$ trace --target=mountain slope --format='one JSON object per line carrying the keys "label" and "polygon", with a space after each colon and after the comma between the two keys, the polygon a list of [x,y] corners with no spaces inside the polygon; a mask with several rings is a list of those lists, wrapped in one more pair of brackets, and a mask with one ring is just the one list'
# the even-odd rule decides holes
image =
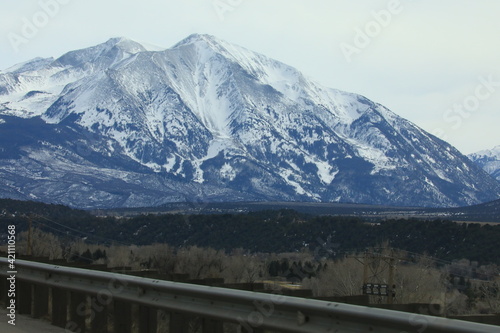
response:
{"label": "mountain slope", "polygon": [[206,35],[192,35],[170,48],[160,51],[149,51],[138,43],[123,39],[113,39],[92,48],[70,52],[57,59],[38,59],[0,74],[0,183],[4,184],[1,196],[52,201],[80,207],[148,206],[174,201],[229,201],[242,200],[362,202],[376,204],[441,206],[469,205],[499,198],[500,185],[452,146],[427,133],[384,107],[361,96],[324,87],[306,78],[296,69],[261,55]]}
{"label": "mountain slope", "polygon": [[500,181],[500,146],[497,146],[490,150],[484,150],[474,153],[468,155],[469,158],[478,165],[495,178]]}

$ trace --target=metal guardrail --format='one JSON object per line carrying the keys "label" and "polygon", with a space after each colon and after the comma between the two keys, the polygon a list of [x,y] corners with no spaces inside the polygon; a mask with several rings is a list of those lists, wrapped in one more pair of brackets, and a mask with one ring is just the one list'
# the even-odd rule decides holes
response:
{"label": "metal guardrail", "polygon": [[[224,322],[232,322],[240,325],[240,332],[259,332],[263,329],[282,332],[390,332],[404,333],[409,332],[427,333],[442,332],[456,333],[487,332],[500,332],[500,327],[436,317],[337,303],[284,296],[277,294],[268,294],[188,284],[143,278],[119,274],[45,264],[21,260],[15,260],[15,275],[16,283],[30,284],[81,293],[89,296],[100,306],[107,305],[116,300],[177,313],[183,313]],[[0,258],[0,275],[9,276],[9,264],[6,258]],[[92,309],[92,301],[86,301],[87,313]],[[58,296],[51,296],[52,301]]]}

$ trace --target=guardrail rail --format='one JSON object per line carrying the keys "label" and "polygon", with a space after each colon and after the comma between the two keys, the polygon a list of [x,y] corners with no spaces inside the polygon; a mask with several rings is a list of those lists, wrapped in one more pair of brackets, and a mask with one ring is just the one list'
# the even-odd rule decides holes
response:
{"label": "guardrail rail", "polygon": [[158,280],[105,272],[19,260],[15,261],[15,273],[10,272],[7,258],[0,258],[0,273],[3,277],[0,281],[0,298],[7,307],[11,303],[9,292],[14,282],[16,313],[28,314],[36,318],[46,317],[55,325],[65,328],[69,332],[104,332],[108,333],[147,332],[164,332],[183,333],[188,332],[219,333],[226,332],[229,325],[238,332],[392,332],[445,333],[500,332],[500,327],[437,317],[359,306],[285,296],[278,293],[268,294]]}

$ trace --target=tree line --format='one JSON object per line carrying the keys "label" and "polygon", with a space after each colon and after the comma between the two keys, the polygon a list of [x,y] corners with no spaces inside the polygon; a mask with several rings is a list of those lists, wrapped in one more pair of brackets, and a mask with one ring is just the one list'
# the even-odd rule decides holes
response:
{"label": "tree line", "polygon": [[370,247],[387,242],[391,247],[439,258],[448,261],[466,259],[483,264],[500,264],[500,248],[496,245],[500,237],[500,225],[487,225],[460,223],[444,220],[427,221],[407,219],[368,221],[358,217],[332,216],[318,216],[300,213],[293,210],[272,210],[235,214],[196,214],[190,215],[176,214],[154,215],[142,215],[131,218],[97,217],[85,211],[71,209],[60,205],[49,205],[11,200],[0,200],[0,225],[16,224],[20,231],[26,230],[30,219],[35,226],[41,230],[71,237],[85,238],[87,242],[98,244],[123,244],[146,245],[156,243],[164,243],[174,247],[193,246],[206,247],[226,251],[241,248],[252,253],[273,253],[296,252],[306,249],[313,251],[318,256],[336,258],[352,252],[361,252]]}

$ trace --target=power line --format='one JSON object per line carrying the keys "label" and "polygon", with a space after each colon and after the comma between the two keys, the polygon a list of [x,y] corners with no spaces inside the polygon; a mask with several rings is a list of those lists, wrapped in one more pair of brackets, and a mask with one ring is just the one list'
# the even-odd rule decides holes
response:
{"label": "power line", "polygon": [[129,244],[116,240],[101,236],[96,235],[72,228],[59,223],[52,220],[43,216],[38,216],[38,217],[43,219],[54,224],[72,231],[75,232],[79,233],[87,237],[90,237],[103,240],[108,242],[110,246],[111,245],[116,244],[127,246],[131,246],[134,244]]}
{"label": "power line", "polygon": [[[44,224],[43,223],[34,221],[33,223],[40,227],[41,227],[52,230],[60,234],[62,234],[58,236],[55,237],[60,237],[62,236],[79,240],[81,240],[81,238],[77,236],[73,235],[70,235],[66,233],[65,232],[51,226]],[[71,258],[74,258],[83,259],[88,262],[89,258],[83,256],[76,252],[71,253],[70,251],[67,251],[66,254],[71,256]]]}

